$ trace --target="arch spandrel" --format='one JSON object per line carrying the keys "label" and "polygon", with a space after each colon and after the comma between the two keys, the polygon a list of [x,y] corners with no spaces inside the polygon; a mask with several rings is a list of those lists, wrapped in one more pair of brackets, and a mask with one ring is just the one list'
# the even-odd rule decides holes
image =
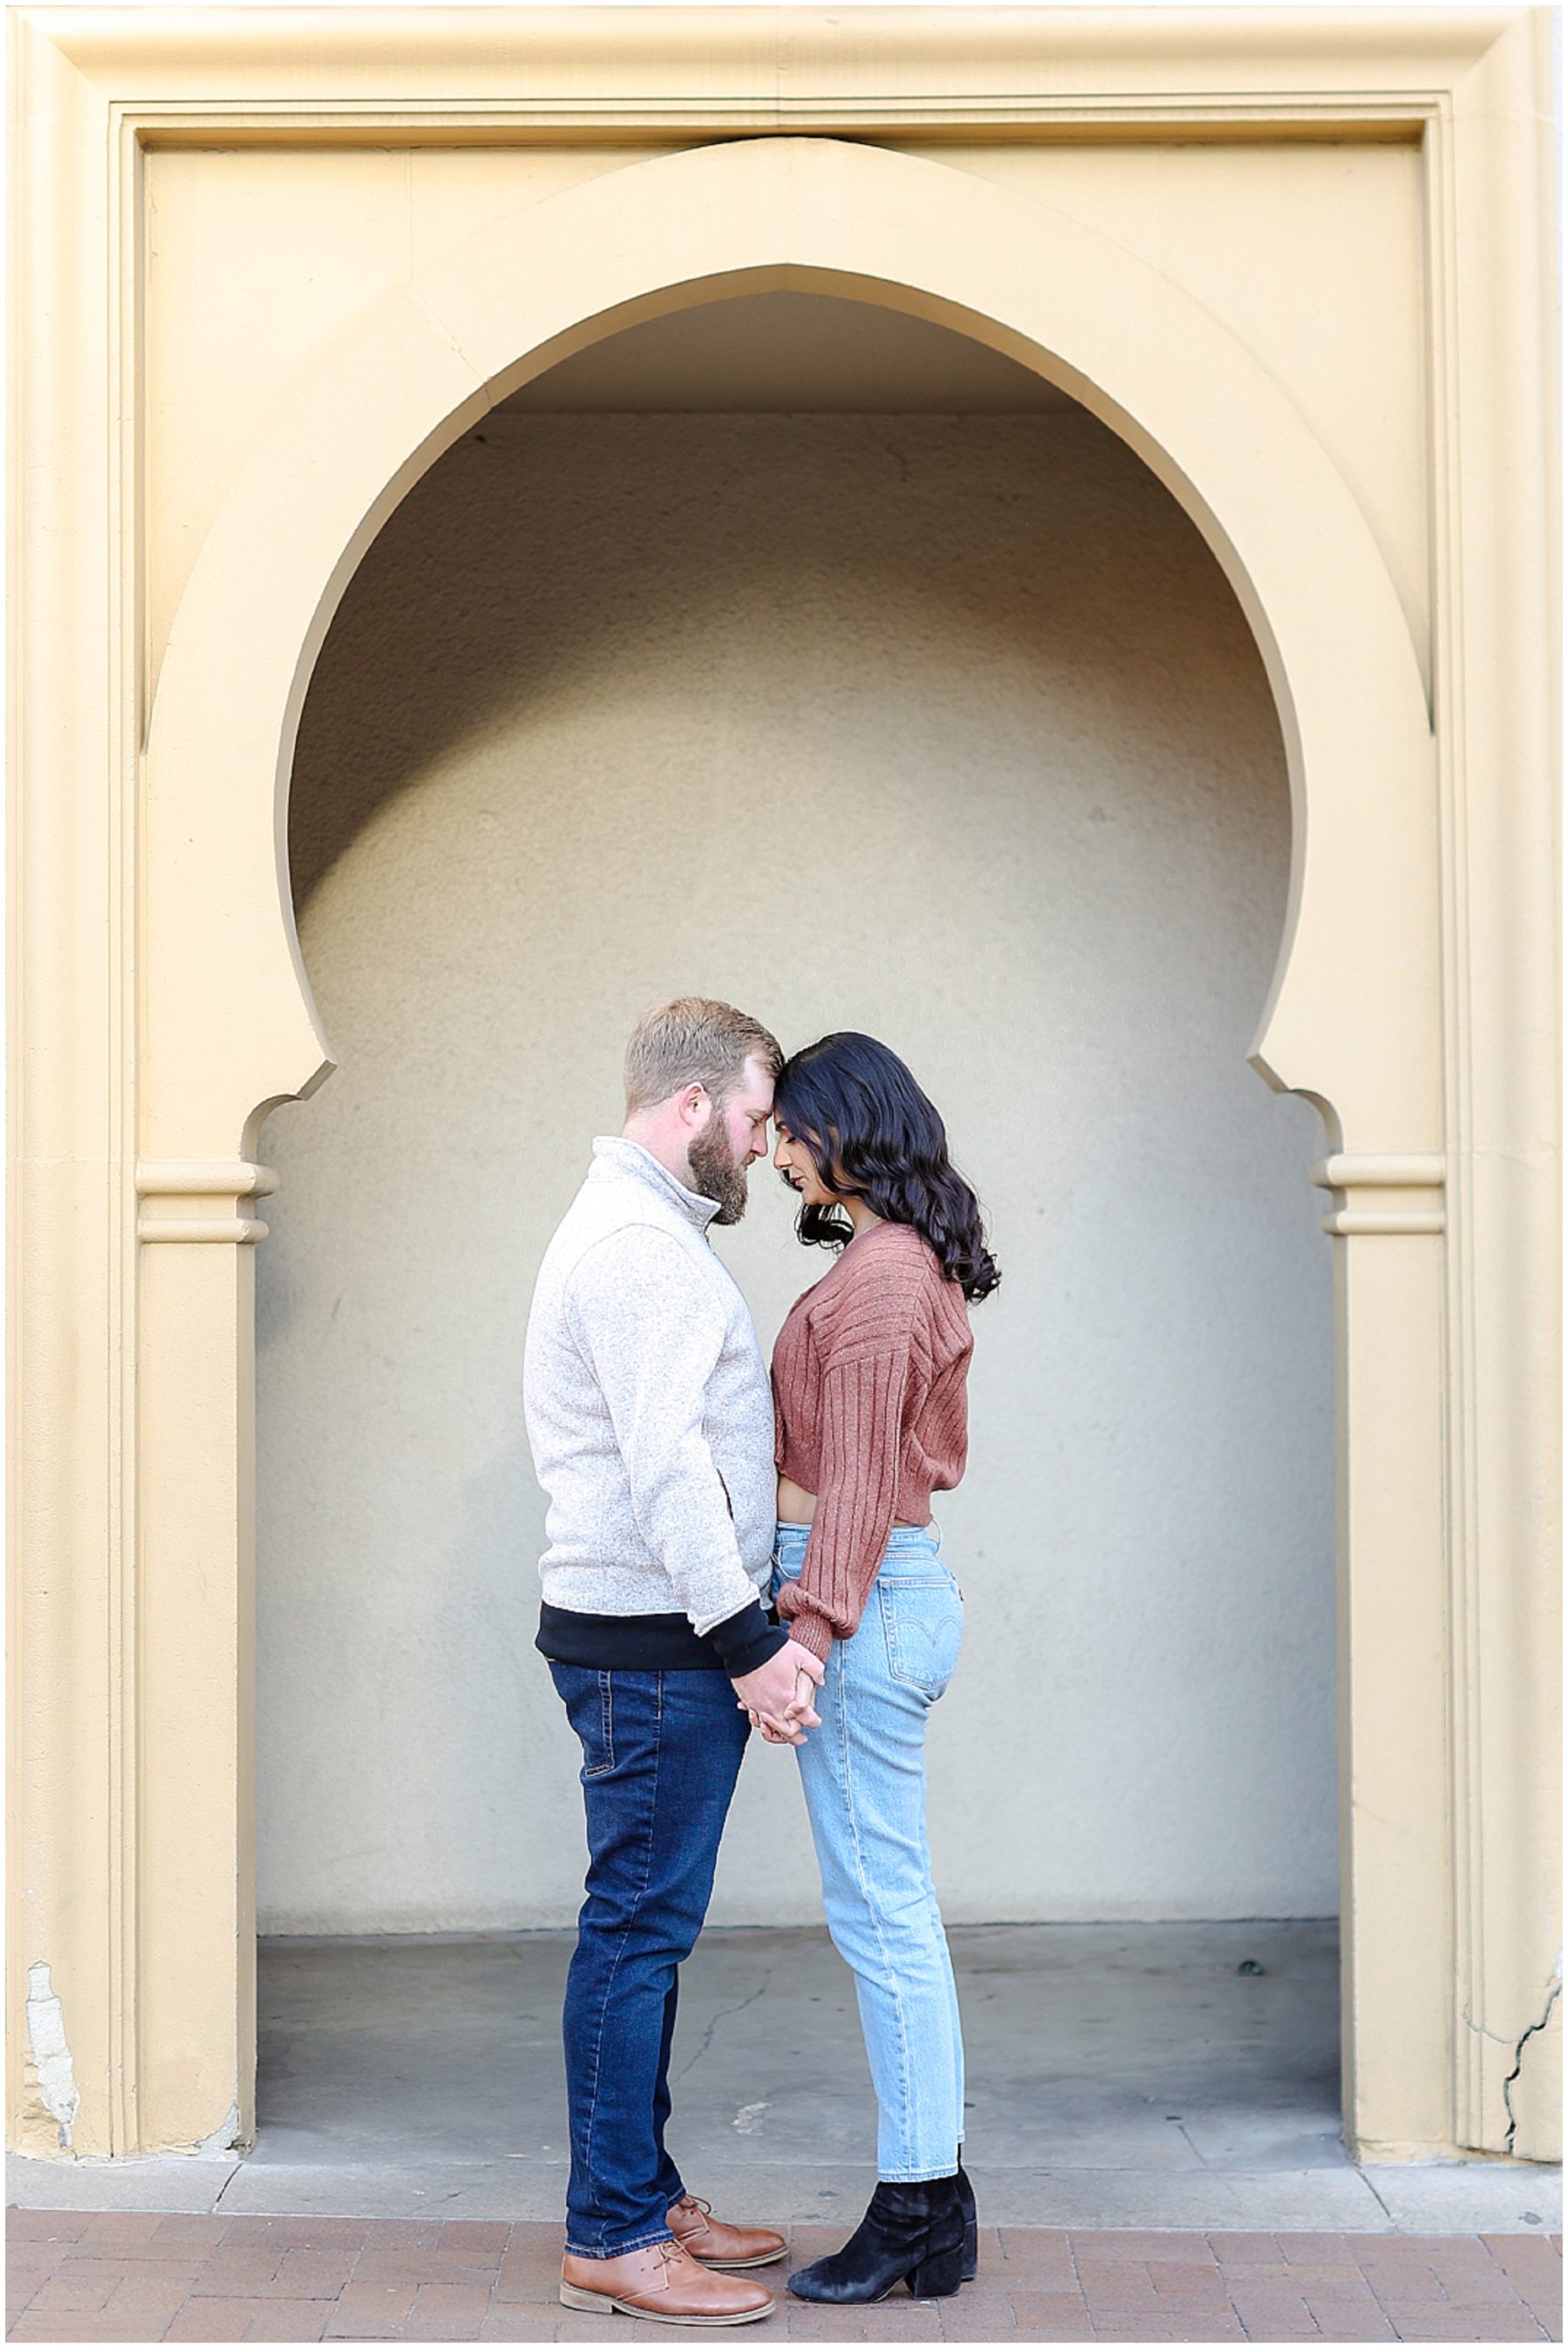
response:
{"label": "arch spandrel", "polygon": [[625,167],[466,237],[366,312],[336,341],[279,414],[221,509],[181,601],[159,685],[149,750],[146,1155],[169,1158],[246,1149],[267,1107],[314,1089],[331,1064],[299,951],[285,872],[287,794],[295,729],[316,653],[357,561],[405,491],[491,404],[602,335],[699,301],[790,286],[892,306],[969,334],[1061,384],[1132,446],[1187,510],[1220,561],[1256,635],[1280,711],[1294,802],[1292,885],[1284,944],[1252,1059],[1270,1083],[1316,1098],[1338,1149],[1431,1148],[1441,1137],[1432,745],[1419,669],[1394,583],[1347,482],[1279,384],[1181,287],[1097,230],[944,164],[829,138],[741,140]]}

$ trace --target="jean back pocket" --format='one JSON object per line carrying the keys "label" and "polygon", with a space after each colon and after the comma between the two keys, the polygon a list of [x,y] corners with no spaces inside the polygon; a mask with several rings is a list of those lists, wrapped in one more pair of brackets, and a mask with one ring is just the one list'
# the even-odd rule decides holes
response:
{"label": "jean back pocket", "polygon": [[607,1670],[598,1671],[552,1661],[549,1669],[583,1752],[583,1764],[580,1775],[582,1782],[608,1774],[614,1768],[613,1674]]}
{"label": "jean back pocket", "polygon": [[956,1583],[949,1573],[932,1576],[879,1576],[876,1587],[886,1642],[889,1675],[896,1682],[914,1689],[929,1701],[935,1701],[945,1689],[956,1667],[963,1630],[963,1602]]}

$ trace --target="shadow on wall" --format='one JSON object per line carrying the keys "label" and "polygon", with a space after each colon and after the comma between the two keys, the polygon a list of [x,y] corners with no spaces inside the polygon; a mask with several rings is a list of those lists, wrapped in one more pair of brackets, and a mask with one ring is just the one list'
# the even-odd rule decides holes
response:
{"label": "shadow on wall", "polygon": [[[1088,687],[1103,747],[1160,772],[1163,709],[1213,665],[1213,606],[1231,593],[1191,523],[1128,448],[1080,408],[1045,416],[849,417],[493,415],[455,446],[390,516],[347,593],[319,658],[300,728],[288,834],[296,908],[378,807],[525,709],[537,727],[610,669],[691,699],[736,661],[754,670],[759,628],[784,656],[793,637],[806,657],[802,673],[755,677],[756,691],[787,720],[789,699],[829,685],[821,637],[876,646],[867,606],[900,614],[910,654],[939,663],[945,692],[985,697],[987,679],[1022,659]],[[1038,545],[1032,576],[996,558],[1010,506]],[[1121,481],[1117,528],[1099,532],[1108,476]],[[1071,737],[1047,747],[1052,764],[1072,760]],[[1151,506],[1142,527],[1125,527],[1130,503]],[[1191,597],[1195,552],[1209,593]],[[1057,570],[1051,552],[1072,547],[1071,570]],[[1125,593],[1129,565],[1142,574],[1139,594]]]}

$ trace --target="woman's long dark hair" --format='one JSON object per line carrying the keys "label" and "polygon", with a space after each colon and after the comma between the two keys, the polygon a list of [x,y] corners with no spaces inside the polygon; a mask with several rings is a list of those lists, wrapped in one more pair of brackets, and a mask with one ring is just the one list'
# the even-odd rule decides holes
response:
{"label": "woman's long dark hair", "polygon": [[[931,1245],[948,1276],[958,1282],[970,1302],[983,1299],[998,1286],[1000,1272],[988,1251],[978,1201],[951,1162],[944,1122],[903,1061],[888,1047],[864,1033],[844,1032],[827,1036],[790,1057],[775,1082],[775,1113],[783,1130],[808,1148],[823,1185],[838,1194],[862,1198],[883,1221],[913,1225]],[[853,1236],[853,1227],[839,1208],[807,1205],[801,1208],[796,1228],[802,1244],[843,1247]]]}

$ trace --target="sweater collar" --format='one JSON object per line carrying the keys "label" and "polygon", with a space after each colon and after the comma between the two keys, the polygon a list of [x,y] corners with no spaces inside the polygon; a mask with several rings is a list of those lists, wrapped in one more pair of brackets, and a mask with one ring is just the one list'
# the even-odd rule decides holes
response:
{"label": "sweater collar", "polygon": [[592,1142],[592,1153],[596,1162],[637,1180],[673,1203],[689,1222],[704,1232],[719,1211],[719,1202],[691,1191],[648,1150],[625,1136],[597,1136]]}

